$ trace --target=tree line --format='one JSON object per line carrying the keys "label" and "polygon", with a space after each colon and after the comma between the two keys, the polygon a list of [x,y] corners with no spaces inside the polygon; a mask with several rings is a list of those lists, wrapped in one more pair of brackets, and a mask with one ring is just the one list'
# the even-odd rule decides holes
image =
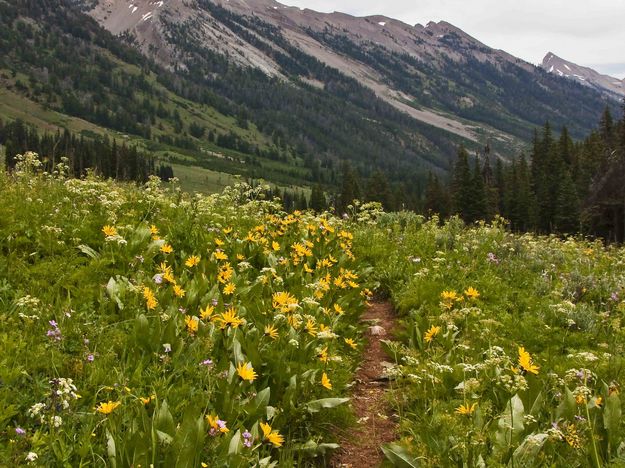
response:
{"label": "tree line", "polygon": [[173,176],[173,168],[162,163],[157,166],[153,158],[140,150],[136,146],[128,145],[124,142],[120,143],[107,137],[101,137],[95,134],[88,138],[82,135],[77,135],[67,130],[41,134],[34,128],[19,120],[5,124],[0,119],[0,145],[5,146],[5,166],[10,170],[15,166],[15,155],[33,150],[43,158],[44,170],[51,171],[61,162],[61,157],[67,158],[70,174],[75,177],[82,177],[88,169],[104,177],[130,181],[146,181],[150,175],[158,175],[165,180]]}
{"label": "tree line", "polygon": [[430,173],[425,192],[423,212],[440,214],[443,218],[455,213],[468,223],[484,220],[489,221],[498,215],[507,219],[514,231],[533,231],[546,234],[565,234],[580,233],[602,237],[611,241],[623,242],[625,235],[625,116],[616,122],[607,107],[596,130],[581,141],[575,143],[564,126],[557,137],[548,121],[540,131],[535,131],[529,159],[523,155],[506,165],[498,158],[492,166],[489,147],[472,158],[464,147],[460,147],[448,183],[444,183],[437,175]]}

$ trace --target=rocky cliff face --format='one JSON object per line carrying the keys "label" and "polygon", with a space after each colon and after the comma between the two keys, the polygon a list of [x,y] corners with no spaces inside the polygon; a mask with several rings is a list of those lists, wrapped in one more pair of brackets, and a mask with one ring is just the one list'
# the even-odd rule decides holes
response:
{"label": "rocky cliff face", "polygon": [[621,80],[617,78],[602,74],[591,68],[578,65],[563,59],[550,52],[544,58],[541,65],[547,72],[576,81],[581,84],[598,90],[603,93],[613,97],[622,98],[625,94],[625,80]]}
{"label": "rocky cliff face", "polygon": [[[294,79],[321,88],[329,84],[313,73],[299,71],[298,65],[312,58],[353,78],[373,91],[379,97],[417,120],[474,141],[489,139],[513,144],[517,137],[527,137],[532,127],[567,112],[561,105],[571,95],[564,82],[548,75],[538,68],[501,50],[492,49],[454,26],[445,22],[411,25],[383,16],[356,17],[336,12],[328,14],[284,5],[272,0],[77,0],[88,6],[90,14],[114,34],[130,34],[140,49],[166,66],[184,70],[199,50],[218,52],[235,64],[261,69],[264,73],[284,79]],[[594,101],[600,100],[600,96],[577,89],[576,93]],[[570,123],[573,133],[586,126],[581,119]]]}

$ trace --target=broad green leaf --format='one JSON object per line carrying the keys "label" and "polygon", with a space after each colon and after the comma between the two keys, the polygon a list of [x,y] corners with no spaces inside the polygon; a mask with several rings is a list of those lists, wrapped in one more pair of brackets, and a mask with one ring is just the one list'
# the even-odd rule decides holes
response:
{"label": "broad green leaf", "polygon": [[91,258],[95,259],[99,257],[101,255],[100,254],[90,247],[84,244],[80,244],[77,248],[83,253]]}
{"label": "broad green leaf", "polygon": [[538,465],[536,458],[549,436],[544,433],[535,434],[533,433],[526,437],[513,453],[514,466],[530,467]]}
{"label": "broad green leaf", "polygon": [[605,407],[603,417],[604,426],[608,434],[609,445],[611,451],[617,448],[620,439],[622,439],[622,434],[619,430],[622,412],[620,399],[617,394],[612,394],[606,398]]}
{"label": "broad green leaf", "polygon": [[417,468],[419,465],[418,459],[414,457],[403,447],[397,444],[392,443],[381,447],[383,452],[386,457],[395,467],[406,468]]}
{"label": "broad green leaf", "polygon": [[241,434],[240,430],[237,430],[235,434],[232,437],[229,444],[228,455],[238,454],[240,452],[241,448]]}
{"label": "broad green leaf", "polygon": [[116,444],[114,439],[111,433],[107,430],[106,432],[107,444],[107,455],[109,459],[111,466],[111,467],[115,468],[117,466],[116,463],[117,462],[116,455]]}
{"label": "broad green leaf", "polygon": [[318,412],[322,409],[328,409],[333,408],[345,403],[351,399],[349,398],[325,398],[311,401],[306,404],[306,408],[310,413],[314,413]]}

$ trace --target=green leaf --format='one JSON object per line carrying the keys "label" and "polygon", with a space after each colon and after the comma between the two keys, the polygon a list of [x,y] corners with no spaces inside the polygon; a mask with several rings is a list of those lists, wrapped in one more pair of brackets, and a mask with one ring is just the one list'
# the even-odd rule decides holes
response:
{"label": "green leaf", "polygon": [[522,401],[519,396],[515,394],[508,402],[504,411],[500,416],[498,423],[498,428],[495,439],[500,448],[507,448],[518,440],[524,429],[524,407]]}
{"label": "green leaf", "polygon": [[383,452],[386,457],[395,467],[408,468],[415,468],[419,466],[418,458],[413,457],[403,446],[396,444],[392,443],[387,445],[383,445],[381,448]]}
{"label": "green leaf", "polygon": [[311,439],[305,443],[301,444],[296,444],[291,447],[292,450],[296,452],[303,452],[310,456],[315,457],[319,455],[324,455],[329,450],[334,450],[340,447],[339,444],[333,443],[322,443],[320,444]]}
{"label": "green leaf", "polygon": [[244,362],[245,362],[245,358],[242,352],[242,348],[240,343],[236,337],[234,337],[232,342],[233,346],[233,352],[235,359],[236,364],[238,365]]}
{"label": "green leaf", "polygon": [[545,442],[549,438],[548,434],[542,433],[536,434],[532,433],[526,437],[513,454],[514,466],[536,466],[535,459],[541,450]]}
{"label": "green leaf", "polygon": [[311,401],[306,404],[307,412],[314,413],[318,412],[322,409],[328,409],[333,408],[345,403],[351,399],[349,398],[325,398]]}
{"label": "green leaf", "polygon": [[622,412],[620,399],[617,394],[612,394],[606,398],[605,407],[603,417],[604,426],[608,434],[609,446],[611,451],[615,450],[617,447],[622,435],[619,430]]}
{"label": "green leaf", "polygon": [[[155,426],[157,430],[166,434],[173,437],[175,433],[175,426],[173,418],[168,408],[167,402],[163,400],[163,402],[159,409],[155,413]],[[160,433],[159,436],[160,439]]]}
{"label": "green leaf", "polygon": [[106,432],[107,444],[107,455],[109,459],[111,466],[111,467],[115,468],[116,466],[116,446],[115,441],[111,433],[107,430]]}
{"label": "green leaf", "polygon": [[235,434],[232,437],[229,444],[228,455],[238,454],[240,452],[241,448],[241,435],[240,430],[237,430]]}
{"label": "green leaf", "polygon": [[124,308],[124,305],[119,297],[120,292],[121,288],[118,282],[112,277],[108,281],[106,288],[107,293],[112,300],[115,301],[120,310]]}
{"label": "green leaf", "polygon": [[99,253],[90,247],[84,244],[80,244],[77,248],[83,253],[89,257],[95,259],[99,257],[100,255]]}

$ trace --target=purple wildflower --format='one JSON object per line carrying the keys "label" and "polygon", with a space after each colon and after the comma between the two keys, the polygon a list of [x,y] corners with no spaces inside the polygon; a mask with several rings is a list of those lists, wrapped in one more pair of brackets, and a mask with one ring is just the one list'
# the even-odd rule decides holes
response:
{"label": "purple wildflower", "polygon": [[211,366],[213,363],[214,362],[210,359],[207,359],[203,361],[202,360],[201,365],[207,366]]}
{"label": "purple wildflower", "polygon": [[16,427],[15,430],[16,435],[21,436],[25,435],[26,433],[26,432],[23,428],[19,427]]}
{"label": "purple wildflower", "polygon": [[216,299],[212,299],[211,302],[212,306],[217,306],[218,304],[218,300]]}
{"label": "purple wildflower", "polygon": [[162,284],[163,280],[163,276],[160,274],[155,274],[153,277],[153,281],[157,284]]}
{"label": "purple wildflower", "polygon": [[245,430],[242,435],[244,440],[243,443],[244,446],[248,448],[249,448],[252,446],[252,442],[253,438],[252,434],[246,430]]}
{"label": "purple wildflower", "polygon": [[619,300],[619,296],[617,292],[613,292],[611,295],[611,300],[615,302],[617,302]]}
{"label": "purple wildflower", "polygon": [[96,359],[95,358],[94,354],[91,353],[87,355],[87,360],[88,362],[92,362]]}

